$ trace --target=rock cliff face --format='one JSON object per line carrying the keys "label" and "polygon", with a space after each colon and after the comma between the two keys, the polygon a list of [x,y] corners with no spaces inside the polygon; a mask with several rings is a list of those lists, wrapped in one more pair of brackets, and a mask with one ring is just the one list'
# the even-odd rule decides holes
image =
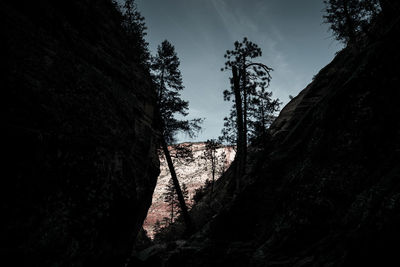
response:
{"label": "rock cliff face", "polygon": [[[204,158],[205,147],[205,143],[185,143],[179,145],[189,145],[193,153],[193,159],[187,162],[184,160],[174,160],[174,166],[181,185],[186,184],[189,194],[189,203],[190,207],[193,203],[192,199],[196,189],[197,189],[204,185],[207,179],[212,180],[211,163]],[[156,187],[153,196],[152,203],[143,227],[147,232],[148,236],[152,238],[154,236],[153,227],[157,220],[162,221],[163,218],[171,216],[166,202],[164,202],[164,195],[168,183],[171,178],[167,164],[163,156],[160,154],[160,174],[158,178]],[[217,174],[215,178],[218,179],[223,170],[226,170],[234,160],[235,152],[232,147],[222,147],[217,150],[217,156],[224,160],[220,160],[218,166]],[[170,148],[172,154],[174,154],[173,149]]]}
{"label": "rock cliff face", "polygon": [[3,262],[10,262],[14,266],[122,266],[132,250],[135,238],[147,213],[159,171],[159,164],[155,142],[157,133],[153,126],[154,93],[149,80],[149,75],[130,56],[136,51],[129,51],[120,26],[120,16],[110,0],[71,0],[52,1],[40,0],[36,1],[2,1],[0,5],[0,24],[3,42],[1,51],[2,93],[2,132],[5,136],[2,151],[6,159],[0,192],[2,212],[1,233],[1,253]]}
{"label": "rock cliff face", "polygon": [[[138,255],[142,261],[155,263],[166,262],[166,266],[393,266],[400,263],[397,250],[400,239],[400,119],[400,85],[399,49],[400,21],[397,14],[397,18],[380,22],[377,26],[376,36],[358,47],[349,47],[340,52],[330,64],[320,71],[312,83],[286,106],[271,128],[269,141],[263,144],[253,144],[246,173],[241,180],[241,191],[234,195],[235,183],[233,170],[229,170],[216,184],[218,194],[213,200],[220,205],[198,205],[192,209],[192,216],[199,227],[198,232],[184,242],[180,241],[168,246],[157,254],[148,250]],[[200,214],[207,214],[199,223]]]}

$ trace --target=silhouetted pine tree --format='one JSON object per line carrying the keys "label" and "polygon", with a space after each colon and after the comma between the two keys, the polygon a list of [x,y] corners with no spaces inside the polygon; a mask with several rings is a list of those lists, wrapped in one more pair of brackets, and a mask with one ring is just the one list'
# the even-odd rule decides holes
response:
{"label": "silhouetted pine tree", "polygon": [[148,48],[148,44],[145,39],[146,33],[147,28],[144,21],[144,18],[137,9],[137,4],[136,6],[135,0],[125,0],[125,1],[122,7],[123,19],[123,23],[122,25],[127,35],[129,44],[133,55],[136,59],[141,64],[147,69],[148,69],[150,61],[150,53]]}
{"label": "silhouetted pine tree", "polygon": [[[172,179],[170,179],[167,185],[166,190],[163,194],[164,198],[164,202],[166,202],[169,208],[170,218],[170,223],[173,223],[176,213],[177,215],[177,210],[179,203],[176,192],[175,191],[175,187]],[[183,189],[182,192],[183,194]]]}
{"label": "silhouetted pine tree", "polygon": [[214,190],[215,177],[219,174],[218,171],[220,170],[219,166],[221,163],[222,165],[225,160],[225,155],[226,154],[222,153],[218,156],[218,149],[223,148],[222,144],[213,139],[211,139],[206,141],[205,149],[203,154],[203,158],[210,163],[211,167],[211,173],[212,177],[211,182],[211,196]]}
{"label": "silhouetted pine tree", "polygon": [[230,112],[228,116],[223,119],[224,120],[223,127],[221,131],[221,135],[218,139],[219,142],[231,146],[233,146],[236,152],[237,139],[238,139],[237,125],[236,110],[235,104],[233,104]]}
{"label": "silhouetted pine tree", "polygon": [[[254,62],[253,59],[261,56],[262,52],[258,45],[247,40],[245,37],[242,42],[235,41],[234,46],[236,47],[232,50],[227,50],[224,56],[227,60],[225,63],[225,67],[220,70],[231,70],[233,76],[230,78],[231,90],[224,90],[224,100],[229,101],[232,99],[233,105],[230,117],[225,118],[225,122],[231,120],[235,117],[236,125],[236,144],[237,150],[235,163],[236,167],[237,190],[239,190],[239,178],[244,171],[247,154],[248,131],[249,121],[249,116],[248,112],[251,99],[257,96],[257,84],[263,82],[268,86],[271,79],[270,73],[273,69],[259,62]],[[228,131],[223,131],[223,135],[227,136]]]}
{"label": "silhouetted pine tree", "polygon": [[[184,183],[182,183],[182,193],[186,204],[189,209],[190,207],[189,196],[189,192],[186,184]],[[178,206],[177,213],[178,215],[182,215],[182,211],[180,207],[181,206]]]}
{"label": "silhouetted pine tree", "polygon": [[324,18],[324,22],[330,24],[330,28],[333,32],[336,39],[340,41],[343,41],[347,44],[352,44],[357,45],[357,40],[361,33],[369,35],[370,25],[371,21],[378,15],[381,10],[379,0],[324,0],[324,4],[326,5]]}
{"label": "silhouetted pine tree", "polygon": [[249,102],[250,102],[249,109],[249,139],[255,139],[260,138],[264,139],[266,136],[267,130],[275,119],[276,118],[276,114],[279,110],[281,103],[278,99],[272,99],[272,92],[267,91],[265,83],[261,82],[253,85],[258,87],[251,95]]}
{"label": "silhouetted pine tree", "polygon": [[179,132],[183,132],[192,137],[200,128],[201,119],[186,120],[178,119],[174,116],[178,114],[184,117],[188,115],[188,102],[180,99],[180,91],[184,88],[182,84],[182,77],[179,68],[180,63],[173,45],[166,40],[157,48],[157,54],[153,59],[151,67],[153,80],[156,86],[157,92],[157,101],[159,112],[159,116],[160,128],[162,132],[160,139],[161,146],[165,156],[171,175],[177,195],[181,210],[188,232],[192,231],[193,227],[192,221],[188,213],[187,207],[175,170],[168,146],[175,142],[175,135]]}
{"label": "silhouetted pine tree", "polygon": [[200,125],[201,119],[186,120],[178,119],[174,116],[178,114],[184,117],[188,115],[188,102],[181,99],[180,93],[184,88],[182,81],[182,76],[179,68],[180,62],[173,45],[166,40],[157,48],[157,55],[153,58],[151,67],[153,80],[157,88],[157,100],[163,125],[163,137],[168,144],[171,144],[175,142],[175,136],[178,131],[183,132],[192,137],[200,130]]}

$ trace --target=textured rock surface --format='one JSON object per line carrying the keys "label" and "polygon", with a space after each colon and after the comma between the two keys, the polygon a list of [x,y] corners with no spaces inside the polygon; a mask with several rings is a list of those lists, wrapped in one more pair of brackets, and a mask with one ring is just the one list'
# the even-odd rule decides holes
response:
{"label": "textured rock surface", "polygon": [[248,172],[242,177],[240,194],[234,194],[235,180],[231,169],[217,181],[218,194],[212,201],[220,205],[198,205],[192,209],[192,216],[200,230],[186,241],[175,242],[157,252],[149,251],[138,254],[144,262],[164,263],[168,266],[396,266],[400,264],[397,247],[400,242],[400,142],[400,89],[400,66],[394,63],[400,60],[399,46],[400,20],[397,18],[391,21],[384,21],[377,32],[378,38],[367,42],[357,49],[348,48],[341,51],[329,65],[322,69],[311,84],[285,107],[271,129],[271,138],[266,144],[255,144],[249,155]]}
{"label": "textured rock surface", "polygon": [[14,266],[122,266],[132,249],[135,238],[147,213],[159,171],[155,140],[156,133],[153,127],[154,98],[148,75],[131,58],[129,49],[120,28],[120,17],[109,0],[94,0],[50,1],[41,0],[37,1],[1,1],[0,21],[3,44],[1,60],[3,78],[2,85],[3,116],[2,131],[5,136],[2,151],[7,158],[2,177],[1,196],[2,217],[1,228],[1,254],[4,262],[10,259]]}
{"label": "textured rock surface", "polygon": [[[204,159],[205,143],[191,143],[191,148],[193,152],[193,161],[186,162],[182,160],[176,160],[174,161],[177,174],[181,185],[186,183],[189,193],[190,204],[192,204],[192,198],[196,189],[197,189],[204,185],[207,179],[212,180],[211,163]],[[160,174],[158,178],[156,187],[153,195],[152,204],[148,212],[148,214],[143,227],[151,239],[153,236],[153,226],[157,220],[162,221],[163,218],[170,216],[167,204],[164,201],[164,195],[168,183],[171,178],[167,164],[163,156],[160,156]],[[222,170],[222,169],[226,170],[234,159],[235,153],[234,149],[231,147],[224,147],[217,150],[217,157],[222,157],[223,154],[226,160],[217,167]],[[216,179],[220,178],[217,174]]]}

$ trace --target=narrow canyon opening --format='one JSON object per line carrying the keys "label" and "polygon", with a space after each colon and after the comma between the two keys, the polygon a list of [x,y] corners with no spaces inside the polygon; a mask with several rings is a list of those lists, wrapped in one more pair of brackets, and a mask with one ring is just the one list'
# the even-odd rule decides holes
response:
{"label": "narrow canyon opening", "polygon": [[[205,190],[204,187],[211,186],[212,180],[212,164],[211,160],[207,159],[207,155],[206,142],[199,142],[189,143],[187,142],[168,147],[174,160],[174,164],[181,186],[187,190],[187,204],[190,209],[196,200],[196,192],[198,199],[202,193],[201,190]],[[156,186],[153,194],[151,207],[150,207],[143,225],[144,230],[149,238],[154,239],[156,232],[166,228],[178,218],[179,214],[179,208],[178,203],[171,203],[170,195],[174,193],[173,188],[169,187],[171,176],[163,154],[159,151],[160,167],[160,174],[158,177]],[[235,147],[222,145],[215,150],[218,161],[216,162],[215,183],[229,167],[235,157]],[[184,147],[191,151],[191,156],[179,157],[176,152],[176,147]]]}

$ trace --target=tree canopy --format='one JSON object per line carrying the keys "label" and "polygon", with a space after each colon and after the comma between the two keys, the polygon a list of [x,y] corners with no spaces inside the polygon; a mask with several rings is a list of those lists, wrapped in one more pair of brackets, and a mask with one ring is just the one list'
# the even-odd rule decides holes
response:
{"label": "tree canopy", "polygon": [[224,56],[227,60],[224,67],[220,70],[230,70],[232,74],[230,81],[230,89],[223,92],[224,100],[233,102],[231,111],[229,116],[225,117],[221,140],[230,143],[234,141],[237,147],[236,162],[238,177],[242,173],[246,160],[247,147],[248,141],[252,134],[256,135],[265,130],[269,125],[272,117],[278,109],[280,104],[278,100],[271,100],[272,93],[265,91],[271,80],[270,73],[273,69],[260,62],[254,61],[254,59],[262,56],[261,48],[256,44],[244,38],[242,42],[236,41],[233,50],[227,50]]}
{"label": "tree canopy", "polygon": [[157,101],[163,125],[162,129],[165,140],[169,145],[175,142],[175,135],[179,132],[187,133],[192,138],[200,129],[201,119],[186,120],[181,118],[188,116],[188,101],[182,100],[180,93],[184,88],[181,73],[179,69],[180,62],[173,45],[169,41],[165,40],[158,46],[156,56],[153,58],[151,66],[153,80],[156,86],[157,94]]}
{"label": "tree canopy", "polygon": [[332,31],[336,39],[344,42],[347,44],[356,44],[358,39],[363,33],[368,34],[370,30],[370,24],[377,16],[381,10],[380,4],[380,0],[324,0],[325,8],[324,22],[329,24]]}
{"label": "tree canopy", "polygon": [[146,33],[147,28],[144,21],[144,18],[138,10],[136,5],[135,0],[125,0],[125,1],[122,7],[123,13],[123,18],[122,25],[127,35],[130,47],[129,48],[136,59],[141,65],[148,69],[150,61],[150,53],[148,47],[148,43],[145,39]]}

